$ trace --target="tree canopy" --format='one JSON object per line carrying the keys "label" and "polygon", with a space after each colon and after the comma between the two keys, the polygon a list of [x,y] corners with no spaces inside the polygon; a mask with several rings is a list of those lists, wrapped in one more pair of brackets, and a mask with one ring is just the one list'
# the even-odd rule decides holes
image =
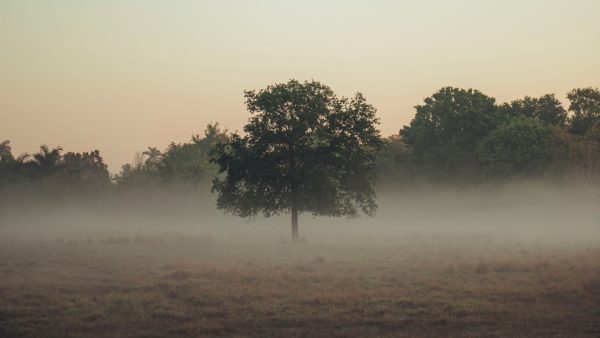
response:
{"label": "tree canopy", "polygon": [[596,88],[589,87],[585,88],[575,88],[566,95],[570,102],[569,109],[573,114],[570,131],[575,134],[582,135],[591,129],[597,124],[600,123],[600,91]]}
{"label": "tree canopy", "polygon": [[358,93],[352,98],[338,98],[330,88],[316,81],[302,82],[292,80],[286,83],[275,84],[261,90],[245,92],[246,104],[252,116],[244,129],[245,135],[233,134],[228,142],[216,146],[214,154],[221,175],[214,180],[213,190],[218,193],[217,207],[243,217],[251,216],[261,212],[266,216],[289,210],[292,216],[292,234],[294,239],[298,239],[297,214],[303,212],[310,212],[314,215],[343,216],[355,217],[361,211],[371,216],[376,212],[375,193],[373,187],[376,172],[375,163],[376,156],[382,145],[375,108],[367,103],[363,95]]}
{"label": "tree canopy", "polygon": [[400,189],[399,185],[412,185],[421,183],[472,184],[526,177],[541,177],[565,180],[583,180],[587,183],[600,182],[600,92],[596,87],[576,88],[567,93],[568,110],[553,93],[497,104],[495,99],[476,90],[444,87],[434,93],[417,106],[414,118],[396,134],[381,139],[375,110],[359,92],[351,98],[338,97],[329,87],[314,81],[303,83],[293,80],[256,91],[246,91],[245,96],[250,118],[242,133],[230,133],[215,123],[208,124],[203,135],[194,135],[186,142],[172,142],[166,148],[149,147],[137,153],[133,163],[125,164],[117,175],[111,176],[98,150],[78,153],[42,145],[34,154],[13,155],[13,146],[8,140],[0,142],[0,193],[9,196],[21,192],[42,197],[60,192],[81,192],[137,190],[160,193],[165,191],[203,196],[211,189],[218,193],[217,202],[219,208],[244,217],[261,213],[268,216],[289,211],[296,226],[298,213],[354,217],[361,213],[371,215],[376,211],[374,180],[378,175],[378,189]]}
{"label": "tree canopy", "polygon": [[540,121],[548,125],[564,126],[567,123],[568,117],[567,111],[563,107],[560,101],[556,98],[554,94],[547,94],[538,98],[534,98],[527,96],[522,99],[512,101],[510,104],[506,103],[499,107],[501,115],[508,120],[518,117],[529,117]]}
{"label": "tree canopy", "polygon": [[493,177],[509,177],[517,175],[528,175],[541,172],[552,159],[552,137],[550,128],[538,120],[528,117],[519,116],[513,119],[508,123],[501,126],[494,130],[485,138],[481,142],[477,150],[477,155],[485,175]]}
{"label": "tree canopy", "polygon": [[489,97],[476,90],[445,87],[424,100],[424,104],[416,106],[416,114],[412,121],[400,131],[400,134],[412,149],[414,153],[415,164],[428,173],[433,177],[442,178],[474,175],[476,163],[475,152],[478,143],[492,130],[497,126],[499,122],[494,98]]}

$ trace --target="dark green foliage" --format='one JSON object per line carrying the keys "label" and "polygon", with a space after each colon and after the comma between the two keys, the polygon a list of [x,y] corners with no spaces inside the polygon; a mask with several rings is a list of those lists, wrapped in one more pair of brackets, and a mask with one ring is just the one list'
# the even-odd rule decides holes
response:
{"label": "dark green foliage", "polygon": [[566,95],[570,102],[568,113],[552,93],[536,98],[528,97],[496,106],[494,99],[472,89],[442,88],[416,107],[416,113],[409,125],[401,129],[399,134],[382,140],[376,127],[375,109],[359,94],[350,99],[338,98],[331,89],[317,82],[290,81],[261,90],[246,92],[246,104],[252,115],[242,134],[229,134],[215,123],[207,126],[203,136],[193,136],[189,142],[170,144],[163,152],[154,146],[137,154],[134,163],[124,165],[120,173],[112,179],[98,151],[63,154],[60,147],[41,146],[37,154],[13,156],[10,141],[0,142],[0,191],[14,191],[92,191],[111,187],[124,188],[132,187],[166,189],[189,192],[207,191],[211,182],[219,195],[218,206],[239,216],[250,216],[259,213],[270,215],[285,211],[310,212],[316,215],[355,216],[361,211],[372,216],[376,208],[373,184],[376,171],[380,177],[378,189],[399,189],[399,185],[421,183],[479,183],[483,180],[542,174],[581,179],[590,182],[600,178],[600,90],[591,87],[574,89]]}
{"label": "dark green foliage", "polygon": [[11,151],[12,149],[10,145],[10,141],[8,140],[6,140],[1,143],[0,144],[0,160],[11,158],[12,160],[12,153]]}
{"label": "dark green foliage", "polygon": [[14,158],[11,152],[10,144],[7,140],[0,145],[0,188],[5,188],[11,186],[20,189],[30,189],[42,187],[54,192],[80,190],[91,190],[111,185],[110,175],[98,150],[81,153],[68,152],[63,156],[61,147],[50,149],[47,145],[42,145],[37,153],[32,156],[25,154]]}
{"label": "dark green foliage", "polygon": [[477,155],[485,175],[493,177],[511,177],[517,175],[529,175],[539,173],[552,161],[552,137],[550,128],[540,121],[529,117],[516,117],[509,122],[492,131],[480,144],[477,150]]}
{"label": "dark green foliage", "polygon": [[302,83],[292,80],[288,82],[270,86],[263,90],[245,92],[246,104],[252,116],[244,129],[246,135],[233,134],[227,143],[216,145],[214,153],[221,175],[214,181],[213,190],[218,193],[218,207],[243,217],[254,215],[260,212],[267,216],[284,211],[311,212],[315,215],[342,216],[355,216],[361,211],[368,215],[374,215],[376,207],[373,185],[375,177],[375,158],[382,145],[375,110],[359,92],[351,99],[337,97],[329,87],[314,81]]}
{"label": "dark green foliage", "polygon": [[577,88],[568,93],[567,96],[570,102],[569,111],[573,113],[571,123],[570,132],[579,135],[583,135],[595,125],[600,122],[600,91],[596,88],[589,87],[587,88]]}
{"label": "dark green foliage", "polygon": [[73,187],[79,188],[94,187],[105,187],[111,185],[110,175],[107,169],[107,165],[103,161],[98,150],[90,152],[79,153],[69,152],[63,156],[60,166],[60,179]]}
{"label": "dark green foliage", "polygon": [[59,147],[50,150],[47,145],[41,145],[39,152],[33,155],[33,162],[35,166],[35,179],[46,179],[53,178],[59,171],[62,157],[61,153],[63,148]]}
{"label": "dark green foliage", "polygon": [[414,178],[418,176],[419,174],[414,165],[413,153],[411,148],[406,144],[400,135],[393,135],[383,140],[383,145],[382,149],[378,155],[376,160],[378,172],[378,176],[383,179],[378,180],[378,187],[382,189],[389,188],[397,188],[393,185],[410,182],[414,182]]}
{"label": "dark green foliage", "polygon": [[478,143],[492,130],[498,125],[499,121],[494,98],[489,97],[476,90],[470,89],[466,90],[450,87],[441,89],[430,97],[426,98],[423,105],[416,106],[416,114],[409,126],[405,126],[400,133],[404,140],[413,150],[415,165],[420,170],[434,178],[440,179],[473,177],[477,172],[476,162],[474,153]]}
{"label": "dark green foliage", "polygon": [[568,119],[567,112],[562,106],[561,102],[552,94],[548,94],[538,98],[534,98],[527,96],[523,99],[512,101],[510,104],[506,103],[499,107],[500,115],[509,120],[516,117],[527,117],[536,119],[549,125],[564,126]]}
{"label": "dark green foliage", "polygon": [[156,168],[160,165],[162,155],[160,151],[155,147],[148,147],[148,150],[142,152],[142,159],[145,155],[147,157],[145,161],[145,164],[149,167]]}
{"label": "dark green foliage", "polygon": [[170,183],[177,182],[191,185],[196,187],[200,184],[210,182],[217,173],[217,165],[210,163],[210,153],[212,149],[216,144],[226,142],[228,138],[226,129],[225,132],[219,128],[218,123],[208,125],[204,133],[204,138],[201,138],[197,135],[192,137],[191,142],[181,144],[171,143],[163,155],[159,168],[159,174],[165,181]]}
{"label": "dark green foliage", "polygon": [[186,143],[171,143],[165,151],[161,153],[156,147],[150,147],[138,156],[134,164],[127,164],[122,166],[121,173],[116,177],[118,185],[122,187],[141,187],[145,188],[152,187],[162,188],[169,187],[185,190],[198,188],[204,184],[208,185],[217,173],[217,166],[210,163],[210,152],[214,145],[227,140],[227,131],[219,128],[217,123],[206,126],[203,138],[198,135],[192,136],[191,141]]}

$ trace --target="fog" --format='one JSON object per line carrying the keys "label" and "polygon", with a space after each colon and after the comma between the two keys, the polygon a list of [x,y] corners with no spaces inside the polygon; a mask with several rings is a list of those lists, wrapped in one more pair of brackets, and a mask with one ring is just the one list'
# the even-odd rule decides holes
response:
{"label": "fog", "polygon": [[215,209],[215,195],[171,193],[151,190],[109,191],[92,195],[58,196],[48,191],[29,198],[5,194],[1,201],[0,222],[0,336],[98,337],[111,336],[168,337],[213,336],[309,337],[316,336],[414,337],[485,336],[495,331],[499,336],[598,336],[598,305],[600,301],[600,191],[599,187],[547,184],[538,181],[495,185],[460,187],[405,186],[380,189],[377,216],[354,219],[300,216],[300,241],[291,241],[290,215],[267,218],[240,219]]}
{"label": "fog", "polygon": [[[401,187],[379,191],[377,200],[379,207],[376,217],[340,218],[318,217],[306,213],[300,214],[300,235],[304,240],[297,245],[334,245],[343,244],[363,246],[393,245],[422,236],[433,236],[451,244],[454,238],[471,239],[475,242],[488,241],[519,241],[525,243],[541,243],[584,246],[597,246],[600,241],[600,188],[585,185],[569,186],[542,183],[537,181],[472,187]],[[215,197],[209,193],[191,196],[175,193],[136,190],[123,193],[114,192],[89,196],[56,197],[46,193],[30,199],[3,197],[0,218],[0,236],[6,240],[94,240],[111,238],[170,237],[196,237],[209,238],[215,245],[241,243],[253,245],[290,243],[290,220],[287,214],[266,218],[259,215],[250,219],[231,216],[216,208]]]}

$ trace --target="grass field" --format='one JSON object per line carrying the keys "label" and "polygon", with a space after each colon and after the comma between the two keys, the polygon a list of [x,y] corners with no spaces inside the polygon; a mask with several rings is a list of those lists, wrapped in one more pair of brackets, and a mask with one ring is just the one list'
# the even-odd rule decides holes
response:
{"label": "grass field", "polygon": [[208,234],[188,235],[162,234],[89,238],[0,239],[0,337],[126,337],[247,336],[266,337],[413,336],[584,337],[600,337],[600,250],[595,241],[571,243],[560,238],[544,242],[486,235],[446,235],[407,233],[377,245],[310,241],[303,243],[291,243],[284,240],[255,241],[243,239],[243,234],[235,238]]}

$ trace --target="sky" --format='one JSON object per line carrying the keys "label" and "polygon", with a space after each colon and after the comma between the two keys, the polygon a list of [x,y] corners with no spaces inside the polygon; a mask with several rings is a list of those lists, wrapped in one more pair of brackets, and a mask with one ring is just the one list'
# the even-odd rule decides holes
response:
{"label": "sky", "polygon": [[163,150],[171,142],[186,142],[212,121],[232,130],[241,130],[250,115],[244,107],[243,91],[261,88],[291,79],[321,81],[342,96],[351,96],[359,90],[377,108],[383,136],[393,135],[414,116],[414,106],[443,86],[476,88],[502,102],[554,92],[563,101],[570,88],[600,85],[600,1],[596,0],[449,0],[441,1],[326,0],[200,1],[106,0],[98,1],[76,0],[0,0],[0,141],[10,139],[14,154],[35,152],[42,143],[78,152],[99,149],[112,172],[117,172],[121,165],[132,161],[136,152],[153,145]]}

